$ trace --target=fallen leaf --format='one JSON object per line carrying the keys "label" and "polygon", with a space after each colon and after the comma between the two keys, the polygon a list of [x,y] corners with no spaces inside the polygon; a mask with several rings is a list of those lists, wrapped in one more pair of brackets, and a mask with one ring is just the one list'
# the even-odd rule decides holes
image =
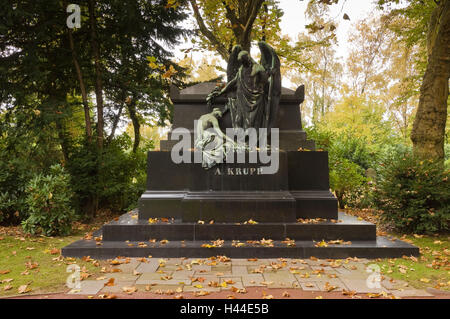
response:
{"label": "fallen leaf", "polygon": [[211,294],[207,291],[198,291],[193,294],[198,297],[199,296],[205,296]]}
{"label": "fallen leaf", "polygon": [[21,294],[27,293],[31,291],[32,289],[28,287],[27,283],[26,285],[21,285],[18,289],[18,293]]}
{"label": "fallen leaf", "polygon": [[135,287],[122,287],[122,289],[125,293],[130,294],[131,294],[137,291],[137,288]]}
{"label": "fallen leaf", "polygon": [[105,283],[104,286],[114,286],[114,283],[115,279],[113,278],[109,278],[108,282]]}

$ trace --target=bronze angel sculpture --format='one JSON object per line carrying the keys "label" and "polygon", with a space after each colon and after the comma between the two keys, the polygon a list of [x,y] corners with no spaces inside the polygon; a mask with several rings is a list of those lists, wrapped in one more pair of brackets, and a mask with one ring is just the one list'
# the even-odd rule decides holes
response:
{"label": "bronze angel sculpture", "polygon": [[228,82],[223,89],[217,88],[210,93],[207,98],[208,105],[212,106],[215,97],[234,91],[236,94],[229,98],[223,110],[215,108],[212,113],[204,115],[198,120],[195,147],[203,152],[202,163],[204,168],[208,169],[223,161],[229,151],[241,150],[246,145],[239,145],[222,133],[218,124],[217,118],[230,111],[233,128],[246,130],[250,128],[258,129],[265,128],[270,136],[270,131],[276,124],[279,102],[281,94],[280,60],[273,49],[263,41],[258,43],[261,53],[260,65],[252,59],[247,51],[242,50],[240,46],[234,46],[227,67],[227,78]]}
{"label": "bronze angel sculpture", "polygon": [[248,52],[243,50],[238,45],[233,48],[227,67],[227,84],[222,90],[216,89],[209,94],[207,98],[208,105],[212,105],[215,97],[234,91],[237,93],[234,97],[229,97],[224,109],[223,113],[230,111],[233,128],[241,128],[245,130],[249,128],[267,128],[269,132],[276,124],[279,102],[281,94],[281,84],[280,61],[273,48],[266,43],[262,41],[258,43],[261,53],[261,59],[259,64],[251,58]]}

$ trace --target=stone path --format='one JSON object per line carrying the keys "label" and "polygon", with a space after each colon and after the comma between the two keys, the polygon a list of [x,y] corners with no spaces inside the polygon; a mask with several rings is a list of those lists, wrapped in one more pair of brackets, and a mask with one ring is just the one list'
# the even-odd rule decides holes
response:
{"label": "stone path", "polygon": [[184,293],[192,293],[196,296],[204,296],[216,292],[226,291],[237,294],[245,294],[248,288],[257,287],[266,287],[269,294],[271,288],[296,289],[305,291],[328,292],[339,292],[345,296],[357,297],[363,294],[370,297],[404,298],[409,297],[434,297],[425,290],[419,290],[409,286],[407,282],[391,279],[378,273],[377,265],[366,259],[349,258],[344,260],[302,259],[262,259],[258,260],[236,259],[231,259],[224,257],[213,257],[208,259],[176,258],[120,258],[109,261],[110,266],[103,267],[101,277],[93,278],[89,277],[81,282],[81,287],[72,289],[68,294],[73,295],[106,296],[118,293],[150,292],[162,295],[171,295],[175,298]]}

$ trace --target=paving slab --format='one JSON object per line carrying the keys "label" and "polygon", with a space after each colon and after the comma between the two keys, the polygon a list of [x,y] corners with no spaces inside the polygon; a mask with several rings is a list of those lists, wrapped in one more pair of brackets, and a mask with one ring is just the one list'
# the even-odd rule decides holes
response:
{"label": "paving slab", "polygon": [[406,290],[402,290],[404,291],[398,290],[394,290],[390,292],[396,297],[402,298],[415,297],[434,297],[434,295],[427,292],[428,291],[422,290],[413,289],[410,289]]}
{"label": "paving slab", "polygon": [[[218,292],[220,291],[220,287],[212,287],[208,286],[208,284],[205,285],[204,283],[195,283],[195,285],[187,285],[183,287],[183,292],[199,292],[203,291],[210,292]],[[201,285],[201,288],[198,287],[200,287]],[[195,287],[196,285],[197,287]]]}
{"label": "paving slab", "polygon": [[243,285],[246,287],[264,287],[266,286],[260,283],[265,280],[262,274],[246,274],[248,275],[243,275],[242,278]]}
{"label": "paving slab", "polygon": [[118,265],[117,268],[121,269],[123,273],[124,272],[130,272],[130,273],[138,267],[141,263],[138,259],[131,259],[129,263],[126,263]]}
{"label": "paving slab", "polygon": [[212,266],[211,268],[211,272],[231,272],[231,264],[229,265],[220,265]]}
{"label": "paving slab", "polygon": [[176,289],[181,290],[183,289],[183,285],[172,285],[164,284],[162,285],[135,285],[136,288],[141,292],[146,292],[157,293],[161,292],[164,293],[171,292],[178,293]]}
{"label": "paving slab", "polygon": [[108,279],[113,278],[114,278],[115,281],[135,281],[141,276],[139,275],[134,275],[130,273],[109,273],[104,275],[104,277]]}
{"label": "paving slab", "polygon": [[232,264],[235,266],[254,266],[260,264],[266,264],[266,266],[268,262],[265,260],[264,259],[260,260],[252,260],[237,258],[233,258],[232,260]]}
{"label": "paving slab", "polygon": [[211,270],[211,266],[209,265],[193,265],[192,264],[191,269],[197,272],[210,272]]}
{"label": "paving slab", "polygon": [[100,293],[119,293],[123,292],[123,287],[131,287],[135,286],[136,281],[120,281],[114,283],[114,286],[104,286],[100,291]]}
{"label": "paving slab", "polygon": [[105,280],[85,280],[80,282],[80,288],[75,288],[69,291],[68,294],[81,295],[96,295],[104,286],[107,281]]}
{"label": "paving slab", "polygon": [[178,271],[174,271],[172,274],[172,277],[175,279],[188,279],[192,277],[194,275],[195,271],[191,270],[182,270]]}
{"label": "paving slab", "polygon": [[[322,279],[322,281],[320,281],[316,282],[317,286],[318,287],[320,291],[339,291],[348,290],[348,289],[342,281],[338,279]],[[336,287],[335,289],[329,290],[333,287],[332,286]],[[328,286],[327,284],[328,282]]]}
{"label": "paving slab", "polygon": [[[190,284],[191,280],[188,278],[183,279],[171,278],[171,275],[167,275],[158,273],[144,273],[137,279],[136,284],[141,285],[159,284],[160,285],[179,285],[181,281],[185,284]],[[167,278],[167,280],[165,279],[163,278]]]}
{"label": "paving slab", "polygon": [[[294,276],[297,281],[301,284],[303,282],[309,282],[316,281],[318,280],[317,276],[310,273],[305,273],[303,274],[295,274]],[[303,277],[307,274],[310,275],[307,277]]]}
{"label": "paving slab", "polygon": [[244,286],[241,277],[230,276],[226,277],[221,277],[220,279],[220,283],[226,282],[226,281],[231,280],[234,282],[226,285],[228,286],[226,287],[221,287],[221,290],[231,290],[233,286],[234,287],[238,289],[244,289]]}
{"label": "paving slab", "polygon": [[137,266],[135,270],[141,273],[151,273],[157,271],[157,270],[159,267],[159,263],[157,259],[152,259],[145,263],[141,263],[141,264]]}
{"label": "paving slab", "polygon": [[381,288],[369,288],[367,281],[363,279],[358,279],[340,278],[344,285],[351,291],[356,291],[356,293],[379,293],[386,290],[386,289],[381,286]]}
{"label": "paving slab", "polygon": [[400,280],[395,280],[385,279],[381,281],[381,285],[385,288],[389,290],[403,290],[408,286],[407,282]]}
{"label": "paving slab", "polygon": [[244,275],[248,274],[248,271],[247,266],[241,265],[238,266],[232,265],[232,267],[231,271],[233,275]]}
{"label": "paving slab", "polygon": [[269,288],[292,288],[293,284],[296,280],[296,279],[293,274],[292,275],[289,271],[285,271],[283,270],[281,271],[264,273],[263,276],[265,280],[266,283],[271,283],[266,286]]}
{"label": "paving slab", "polygon": [[157,272],[153,273],[145,273],[141,274],[140,278],[138,279],[143,280],[160,280],[162,276],[163,277],[172,276],[172,274],[171,272],[167,273],[162,273]]}
{"label": "paving slab", "polygon": [[303,282],[299,283],[301,289],[305,291],[321,291],[316,282]]}

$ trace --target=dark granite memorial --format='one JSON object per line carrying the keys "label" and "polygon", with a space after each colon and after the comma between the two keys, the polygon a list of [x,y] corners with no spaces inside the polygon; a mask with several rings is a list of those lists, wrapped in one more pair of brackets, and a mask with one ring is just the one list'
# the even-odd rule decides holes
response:
{"label": "dark granite memorial", "polygon": [[[140,197],[138,210],[125,214],[118,220],[107,224],[95,235],[102,236],[101,246],[93,240],[80,240],[62,249],[63,256],[106,258],[112,258],[117,256],[142,257],[151,255],[155,257],[209,257],[217,255],[239,258],[270,258],[281,257],[304,258],[310,257],[325,258],[363,257],[367,258],[398,257],[405,255],[419,255],[418,248],[404,242],[376,236],[375,225],[338,212],[337,200],[329,188],[328,153],[315,150],[314,141],[308,140],[301,124],[300,105],[304,98],[304,86],[300,87],[295,91],[280,87],[277,103],[271,110],[278,114],[259,126],[279,128],[279,148],[270,150],[279,158],[278,170],[273,174],[263,174],[262,169],[267,165],[258,160],[253,163],[221,163],[206,169],[193,160],[199,150],[194,148],[194,121],[203,115],[211,112],[211,92],[217,91],[215,83],[203,83],[181,90],[172,87],[170,94],[174,104],[173,125],[167,141],[161,141],[161,150],[148,152],[147,191]],[[172,139],[172,133],[178,128],[189,129],[192,148],[187,155],[191,163],[174,163],[171,156],[172,147],[179,141]],[[219,118],[219,124],[222,131],[236,125],[236,113],[229,111]],[[214,95],[214,107],[222,109],[229,107],[230,99],[236,96],[234,92],[226,92],[222,96]],[[316,244],[322,240],[335,241],[325,247]],[[248,158],[258,150],[246,150],[244,155]],[[269,78],[278,76],[273,72],[269,73]]]}

